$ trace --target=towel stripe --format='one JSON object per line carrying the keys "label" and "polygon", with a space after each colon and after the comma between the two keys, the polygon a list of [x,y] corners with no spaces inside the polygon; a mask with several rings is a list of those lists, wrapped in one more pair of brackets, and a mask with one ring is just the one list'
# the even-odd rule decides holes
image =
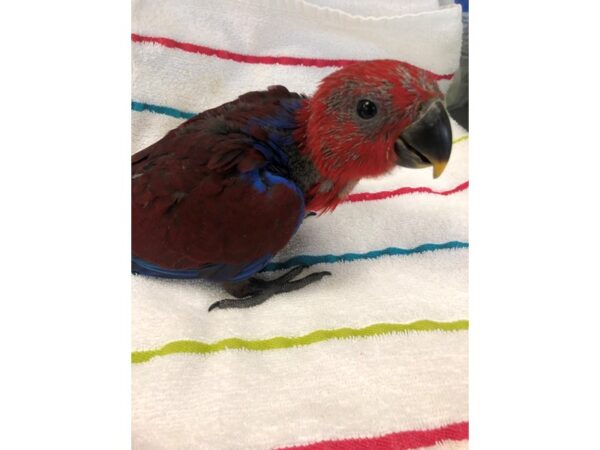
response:
{"label": "towel stripe", "polygon": [[344,203],[349,202],[357,202],[377,200],[385,199],[401,195],[419,193],[423,193],[447,196],[456,193],[466,190],[470,183],[467,181],[452,189],[443,191],[436,191],[428,187],[402,187],[395,190],[376,192],[365,192],[350,194],[344,201]]}
{"label": "towel stripe", "polygon": [[[205,46],[189,43],[180,42],[166,37],[159,37],[145,36],[132,33],[131,38],[134,43],[154,43],[165,47],[208,56],[213,56],[222,59],[229,60],[241,63],[258,64],[267,64],[271,65],[275,64],[295,66],[305,66],[322,68],[327,67],[342,67],[356,62],[360,60],[340,59],[308,58],[283,56],[264,56],[248,55],[232,52],[225,50],[215,49]],[[437,80],[451,80],[454,74],[438,74],[428,71]]]}
{"label": "towel stripe", "polygon": [[386,334],[406,332],[449,331],[459,331],[468,330],[468,320],[459,320],[451,322],[441,322],[426,320],[421,320],[407,324],[397,323],[380,323],[361,328],[343,328],[324,330],[318,330],[302,336],[292,337],[274,337],[269,339],[253,340],[247,340],[239,338],[228,338],[212,343],[208,343],[191,340],[183,340],[170,342],[158,349],[132,352],[131,357],[131,363],[141,363],[146,362],[155,357],[181,353],[206,354],[235,349],[240,350],[261,351],[281,349],[309,345],[333,339],[342,339],[368,337]]}
{"label": "towel stripe", "polygon": [[468,439],[469,435],[469,422],[460,422],[434,429],[405,431],[387,434],[383,436],[372,438],[364,438],[324,441],[307,445],[281,448],[278,450],[359,450],[380,450],[385,449],[406,450],[432,446],[443,441],[460,441]]}
{"label": "towel stripe", "polygon": [[467,140],[469,136],[470,135],[466,134],[457,138],[452,141],[452,144],[456,144],[461,142]]}
{"label": "towel stripe", "polygon": [[186,112],[173,108],[145,103],[135,101],[131,101],[131,110],[139,112],[147,111],[155,113],[169,116],[180,119],[189,119],[195,116],[197,113]]}
{"label": "towel stripe", "polygon": [[457,249],[468,248],[468,242],[454,241],[444,243],[438,244],[429,243],[420,245],[420,246],[408,249],[395,247],[389,247],[384,249],[371,251],[364,253],[347,253],[339,255],[328,254],[322,255],[299,255],[282,262],[275,262],[267,264],[262,272],[281,270],[301,265],[308,266],[325,263],[337,263],[379,258],[385,256],[391,256],[408,255],[447,249]]}

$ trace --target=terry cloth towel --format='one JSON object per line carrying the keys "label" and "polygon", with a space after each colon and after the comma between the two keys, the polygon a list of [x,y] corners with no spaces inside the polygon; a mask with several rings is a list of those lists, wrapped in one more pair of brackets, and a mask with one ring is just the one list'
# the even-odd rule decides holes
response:
{"label": "terry cloth towel", "polygon": [[[266,277],[277,276],[279,270],[301,261],[311,266],[307,271],[330,270],[334,275],[299,291],[280,295],[260,306],[246,310],[206,311],[211,303],[227,295],[220,289],[199,280],[181,281],[132,276],[132,386],[133,447],[137,449],[268,449],[292,447],[318,449],[465,449],[468,441],[467,380],[467,260],[468,255],[467,202],[467,133],[453,122],[455,143],[451,160],[443,176],[433,181],[430,170],[396,170],[388,176],[361,182],[349,198],[332,213],[307,219],[287,248],[267,268]],[[132,35],[133,85],[132,152],[145,148],[193,114],[229,101],[248,91],[282,83],[291,90],[312,94],[320,79],[351,60],[390,58],[404,60],[437,74],[441,88],[447,89],[460,57],[461,7],[428,0],[387,1],[295,0],[134,0]]]}

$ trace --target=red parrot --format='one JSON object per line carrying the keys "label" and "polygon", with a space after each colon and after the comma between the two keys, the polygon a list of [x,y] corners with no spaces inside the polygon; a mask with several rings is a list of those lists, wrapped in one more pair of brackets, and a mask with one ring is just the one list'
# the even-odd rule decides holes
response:
{"label": "red parrot", "polygon": [[330,274],[326,271],[313,273],[297,280],[293,280],[305,267],[296,267],[277,279],[268,281],[254,277],[291,239],[307,215],[333,210],[362,178],[385,175],[397,165],[412,168],[433,167],[433,177],[439,177],[450,158],[452,143],[451,126],[437,82],[430,73],[407,63],[391,60],[375,60],[351,64],[325,77],[312,98],[292,92],[282,86],[271,86],[267,90],[247,93],[233,101],[200,113],[171,131],[159,141],[132,156],[132,272],[138,274],[170,278],[201,278],[218,282],[235,298],[218,301],[208,308],[239,308],[259,305],[277,293],[299,289]]}

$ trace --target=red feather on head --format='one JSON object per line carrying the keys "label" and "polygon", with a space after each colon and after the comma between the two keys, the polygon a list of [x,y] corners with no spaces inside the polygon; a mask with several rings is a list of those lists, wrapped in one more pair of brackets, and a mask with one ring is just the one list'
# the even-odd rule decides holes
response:
{"label": "red feather on head", "polygon": [[[324,179],[311,189],[307,208],[311,210],[332,210],[350,191],[361,178],[381,176],[396,166],[394,143],[403,130],[415,120],[420,112],[419,107],[436,98],[444,99],[435,79],[431,73],[407,63],[391,60],[376,60],[349,65],[331,74],[322,81],[316,93],[298,113],[298,122],[304,125],[296,131],[296,141],[302,143],[301,152],[308,156]],[[376,105],[377,113],[375,117],[364,120],[357,111],[358,102],[367,100]]]}

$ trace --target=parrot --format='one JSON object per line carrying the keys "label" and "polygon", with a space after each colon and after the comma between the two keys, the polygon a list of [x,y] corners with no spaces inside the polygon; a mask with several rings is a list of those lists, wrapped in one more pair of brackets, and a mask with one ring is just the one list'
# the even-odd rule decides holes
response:
{"label": "parrot", "polygon": [[234,100],[197,114],[166,134],[162,139],[132,155],[132,274],[175,279],[201,279],[220,284],[231,297],[214,302],[208,310],[259,306],[274,295],[301,289],[332,274],[328,271],[320,271],[298,278],[306,266],[299,265],[275,279],[267,280],[256,276],[290,241],[306,218],[333,211],[362,179],[383,176],[398,166],[409,168],[431,168],[435,179],[441,175],[450,159],[452,144],[451,124],[443,95],[433,74],[409,63],[387,59],[354,62],[334,71],[322,79],[312,96],[291,92],[282,85],[269,86],[264,90],[244,93]]}

